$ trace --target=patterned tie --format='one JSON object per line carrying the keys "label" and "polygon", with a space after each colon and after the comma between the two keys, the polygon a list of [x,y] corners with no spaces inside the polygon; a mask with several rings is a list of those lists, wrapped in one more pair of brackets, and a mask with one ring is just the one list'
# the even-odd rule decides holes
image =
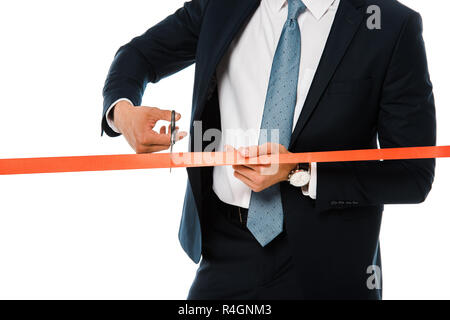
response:
{"label": "patterned tie", "polygon": [[[275,54],[272,66],[261,126],[260,144],[271,142],[280,143],[288,149],[292,132],[293,120],[297,97],[297,90],[301,50],[301,36],[298,21],[299,15],[307,8],[301,0],[288,0],[288,17],[283,29]],[[283,210],[280,189],[281,185],[277,184],[259,193],[252,192],[248,214],[247,227],[260,244],[264,247],[283,231]],[[275,141],[276,137],[270,137],[271,130],[279,130],[279,141]]]}

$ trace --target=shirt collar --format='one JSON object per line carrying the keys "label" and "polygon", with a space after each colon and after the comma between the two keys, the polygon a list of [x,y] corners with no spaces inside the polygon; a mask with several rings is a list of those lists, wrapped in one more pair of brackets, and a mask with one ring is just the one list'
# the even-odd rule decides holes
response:
{"label": "shirt collar", "polygon": [[[317,20],[320,20],[323,16],[334,3],[337,0],[302,0],[304,4],[305,4],[307,8]],[[270,0],[273,1],[276,5],[278,10],[281,10],[284,6],[288,6],[287,5],[288,0]]]}

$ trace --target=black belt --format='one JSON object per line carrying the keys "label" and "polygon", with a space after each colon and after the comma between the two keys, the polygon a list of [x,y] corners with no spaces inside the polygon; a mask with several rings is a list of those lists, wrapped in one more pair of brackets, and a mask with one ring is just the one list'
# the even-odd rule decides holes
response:
{"label": "black belt", "polygon": [[239,224],[246,229],[248,213],[248,209],[243,208],[225,203],[219,199],[215,193],[214,194],[214,191],[212,196],[215,204],[219,207],[220,211],[224,213],[225,215],[229,220]]}

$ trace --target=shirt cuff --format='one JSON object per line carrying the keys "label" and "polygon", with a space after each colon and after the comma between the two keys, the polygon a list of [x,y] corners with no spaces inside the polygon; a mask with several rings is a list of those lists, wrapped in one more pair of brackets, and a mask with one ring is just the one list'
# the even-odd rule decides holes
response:
{"label": "shirt cuff", "polygon": [[106,115],[105,115],[108,126],[115,132],[117,133],[121,133],[116,127],[112,119],[112,115],[111,112],[115,105],[121,101],[126,101],[133,105],[133,104],[129,99],[125,98],[120,98],[111,104],[111,105],[106,112]]}
{"label": "shirt cuff", "polygon": [[316,200],[317,196],[317,163],[311,163],[311,177],[310,181],[308,185],[302,188],[302,192],[304,196],[308,196],[314,200]]}

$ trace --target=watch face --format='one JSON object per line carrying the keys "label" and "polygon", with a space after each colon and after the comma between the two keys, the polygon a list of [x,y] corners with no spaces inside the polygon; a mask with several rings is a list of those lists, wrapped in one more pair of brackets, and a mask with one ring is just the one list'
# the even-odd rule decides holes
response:
{"label": "watch face", "polygon": [[296,187],[302,187],[306,185],[310,182],[311,177],[309,173],[305,171],[298,171],[291,176],[290,181],[291,184]]}

